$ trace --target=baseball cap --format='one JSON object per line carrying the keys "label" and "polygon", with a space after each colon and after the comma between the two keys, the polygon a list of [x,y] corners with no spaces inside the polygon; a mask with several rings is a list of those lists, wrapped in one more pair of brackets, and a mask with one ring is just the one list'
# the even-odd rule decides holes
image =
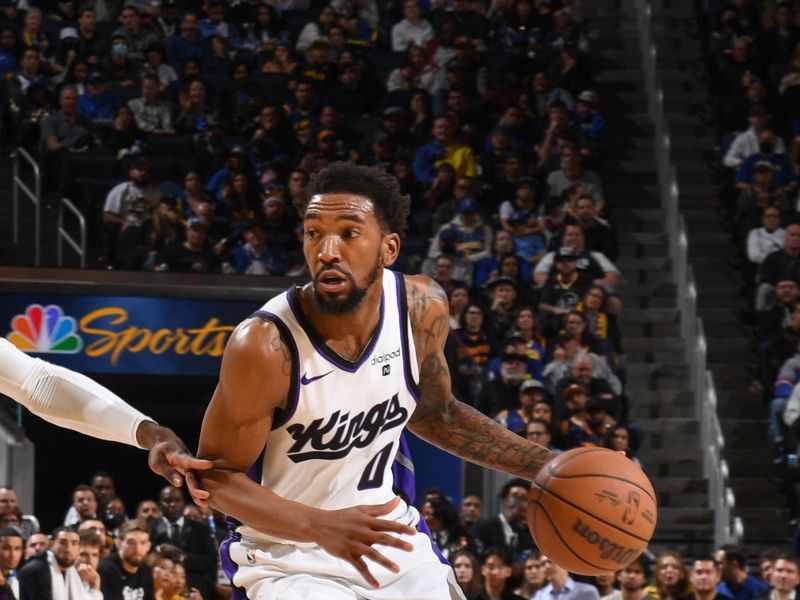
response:
{"label": "baseball cap", "polygon": [[73,27],[65,27],[60,30],[59,39],[62,41],[66,39],[79,39],[79,37],[77,29]]}
{"label": "baseball cap", "polygon": [[390,106],[383,110],[382,115],[383,118],[401,118],[404,116],[404,112],[402,108],[398,106]]}
{"label": "baseball cap", "polygon": [[320,131],[317,137],[318,141],[321,141],[325,138],[330,138],[328,137],[336,138],[336,132],[330,129],[325,129],[321,131]]}
{"label": "baseball cap", "polygon": [[524,392],[528,390],[541,390],[543,393],[545,390],[543,383],[535,379],[529,379],[522,382],[520,386],[520,392]]}
{"label": "baseball cap", "polygon": [[188,220],[187,227],[188,228],[200,227],[207,228],[208,224],[207,220],[203,217],[193,217]]}
{"label": "baseball cap", "polygon": [[106,82],[107,78],[103,72],[99,71],[92,71],[87,78],[87,83]]}
{"label": "baseball cap", "polygon": [[229,154],[242,154],[246,156],[247,152],[244,146],[240,145],[235,145],[230,149]]}
{"label": "baseball cap", "polygon": [[468,196],[461,199],[459,203],[459,212],[463,213],[468,212],[478,212],[478,206],[477,201],[473,196]]}
{"label": "baseball cap", "polygon": [[527,342],[527,340],[523,334],[519,331],[516,330],[509,333],[505,340],[505,344],[513,343],[518,341]]}
{"label": "baseball cap", "polygon": [[262,207],[266,207],[273,204],[284,204],[284,200],[278,196],[271,195],[265,198],[262,203]]}
{"label": "baseball cap", "polygon": [[774,169],[773,164],[768,161],[762,160],[756,162],[754,168],[756,171],[760,170],[764,170],[773,171]]}
{"label": "baseball cap", "polygon": [[597,93],[591,90],[586,90],[581,92],[578,97],[578,101],[584,102],[592,104],[596,104],[598,101],[598,97]]}
{"label": "baseball cap", "polygon": [[557,251],[554,258],[556,261],[563,260],[577,260],[577,254],[574,249],[568,246],[561,246]]}

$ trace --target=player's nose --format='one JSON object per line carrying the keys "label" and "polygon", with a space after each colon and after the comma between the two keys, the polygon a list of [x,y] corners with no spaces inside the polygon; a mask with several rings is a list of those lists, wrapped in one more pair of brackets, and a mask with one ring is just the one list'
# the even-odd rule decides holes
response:
{"label": "player's nose", "polygon": [[318,258],[322,262],[330,263],[331,262],[338,262],[340,259],[340,240],[339,236],[328,235],[324,238],[320,247]]}

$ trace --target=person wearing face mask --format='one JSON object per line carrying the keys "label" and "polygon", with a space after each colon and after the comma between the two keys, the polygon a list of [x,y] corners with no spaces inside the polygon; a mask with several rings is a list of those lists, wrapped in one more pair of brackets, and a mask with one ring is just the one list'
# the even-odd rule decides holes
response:
{"label": "person wearing face mask", "polygon": [[755,176],[756,167],[764,162],[772,166],[772,186],[779,192],[789,193],[795,190],[797,186],[794,174],[794,169],[785,151],[778,150],[783,146],[783,142],[771,129],[765,129],[758,134],[758,152],[748,155],[738,168],[735,179],[736,188],[740,190],[748,190],[758,183]]}
{"label": "person wearing face mask", "polygon": [[[758,153],[760,144],[759,136],[768,128],[770,113],[764,105],[759,105],[752,106],[748,113],[748,126],[747,130],[737,135],[729,147],[723,159],[723,163],[727,168],[738,169],[748,156]],[[782,139],[777,138],[774,150],[778,153],[784,153],[786,149]]]}
{"label": "person wearing face mask", "polygon": [[111,50],[110,56],[106,60],[103,67],[109,76],[109,81],[112,87],[132,88],[138,85],[139,79],[139,69],[128,57],[128,43],[124,35],[114,35],[112,39]]}

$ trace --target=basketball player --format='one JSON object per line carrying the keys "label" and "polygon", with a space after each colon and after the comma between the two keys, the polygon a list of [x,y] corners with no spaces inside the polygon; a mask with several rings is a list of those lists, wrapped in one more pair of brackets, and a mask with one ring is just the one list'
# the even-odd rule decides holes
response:
{"label": "basketball player", "polygon": [[241,523],[222,546],[223,564],[236,589],[252,600],[347,599],[396,599],[435,600],[463,598],[449,566],[438,559],[418,513],[397,491],[408,485],[399,466],[393,475],[393,461],[409,465],[401,434],[405,427],[430,443],[478,464],[532,480],[554,453],[515,434],[451,396],[451,380],[443,351],[449,328],[448,300],[440,287],[425,276],[402,276],[388,270],[398,257],[409,206],[395,179],[384,172],[337,162],[314,176],[298,206],[304,221],[304,253],[313,281],[277,296],[235,329],[224,353],[220,379],[203,421],[199,455],[213,458],[216,468],[199,473],[212,506]]}
{"label": "basketball player", "polygon": [[[180,487],[189,469],[210,469],[211,462],[194,458],[180,439],[169,429],[159,425],[126,403],[106,388],[81,374],[26,355],[5,339],[0,337],[0,393],[13,399],[38,416],[49,422],[96,438],[128,444],[149,451],[149,464],[152,470],[167,479],[171,484]],[[208,495],[206,491],[190,485],[192,495],[203,501]]]}

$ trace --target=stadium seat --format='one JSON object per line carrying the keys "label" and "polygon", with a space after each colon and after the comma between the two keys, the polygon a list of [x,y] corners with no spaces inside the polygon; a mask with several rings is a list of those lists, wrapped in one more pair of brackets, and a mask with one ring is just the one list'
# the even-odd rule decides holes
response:
{"label": "stadium seat", "polygon": [[95,178],[100,174],[104,174],[109,177],[114,177],[117,173],[117,164],[115,158],[111,153],[103,152],[93,153],[64,153],[63,160],[64,171],[66,178],[81,181],[91,178]]}
{"label": "stadium seat", "polygon": [[154,156],[187,157],[191,157],[194,150],[194,142],[192,134],[160,134],[151,133],[145,134],[143,138],[150,154]]}

